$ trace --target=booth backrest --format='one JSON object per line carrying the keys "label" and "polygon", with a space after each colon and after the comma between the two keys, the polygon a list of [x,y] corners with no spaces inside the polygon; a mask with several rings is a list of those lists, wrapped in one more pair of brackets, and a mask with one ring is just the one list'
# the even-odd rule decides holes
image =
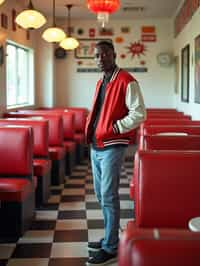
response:
{"label": "booth backrest", "polygon": [[147,120],[149,119],[158,118],[162,119],[163,118],[169,118],[167,119],[174,118],[182,118],[186,119],[191,120],[191,116],[189,115],[185,115],[181,113],[151,113],[147,112]]}
{"label": "booth backrest", "polygon": [[69,112],[73,112],[75,117],[75,129],[76,133],[84,133],[86,121],[87,114],[88,112],[87,108],[83,107],[55,107],[53,108],[40,108],[41,110],[56,111],[61,111],[65,113]]}
{"label": "booth backrest", "polygon": [[45,110],[44,109],[40,110],[23,110],[19,112],[22,113],[32,113],[40,115],[52,115],[50,114],[56,115],[54,114],[61,116],[63,121],[63,129],[64,139],[70,140],[74,140],[75,128],[75,117],[74,113],[69,111],[70,112],[64,112],[64,111],[60,109],[55,109],[54,108]]}
{"label": "booth backrest", "polygon": [[177,266],[199,266],[200,256],[200,232],[191,232],[185,229],[158,229],[154,228],[148,229],[135,228],[134,222],[130,221],[127,226],[120,239],[118,262],[118,266],[170,266],[168,265]]}
{"label": "booth backrest", "polygon": [[187,136],[181,135],[173,135],[169,136],[155,135],[145,135],[147,136],[142,136],[140,140],[142,142],[140,146],[140,149],[151,150],[199,150],[200,152],[200,135],[185,135]]}
{"label": "booth backrest", "polygon": [[0,128],[0,152],[1,156],[0,163],[0,176],[4,177],[18,177],[16,176],[23,177],[32,178],[33,164],[33,137],[32,128],[27,126],[5,126]]}
{"label": "booth backrest", "polygon": [[200,191],[200,151],[148,151],[139,151],[139,166],[138,175],[135,179],[135,185],[136,223],[139,227],[169,227],[186,228],[190,219],[194,217],[200,216],[200,203],[199,199]]}
{"label": "booth backrest", "polygon": [[37,117],[34,119],[38,119],[43,118],[49,121],[49,146],[62,146],[63,144],[64,138],[63,119],[61,115],[54,113],[48,113],[50,114],[40,112],[32,111],[34,112],[28,111],[21,111],[19,112],[13,112],[5,113],[4,116],[6,118],[16,118],[33,117]]}
{"label": "booth backrest", "polygon": [[200,125],[200,121],[190,120],[183,118],[163,118],[165,119],[152,118],[151,120],[151,118],[147,120],[143,123],[144,126],[153,125]]}
{"label": "booth backrest", "polygon": [[23,118],[10,118],[6,119],[0,119],[0,126],[7,125],[24,125],[31,126],[33,130],[33,151],[34,157],[42,157],[47,158],[49,154],[48,153],[48,145],[49,131],[48,120],[35,120]]}
{"label": "booth backrest", "polygon": [[145,126],[143,132],[144,135],[150,135],[164,133],[186,133],[190,135],[199,135],[200,133],[200,125],[147,125],[149,126]]}

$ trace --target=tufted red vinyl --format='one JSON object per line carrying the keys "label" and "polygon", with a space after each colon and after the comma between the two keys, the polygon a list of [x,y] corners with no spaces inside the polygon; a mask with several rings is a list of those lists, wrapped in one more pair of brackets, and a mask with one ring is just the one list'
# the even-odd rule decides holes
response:
{"label": "tufted red vinyl", "polygon": [[61,146],[63,143],[64,137],[63,120],[61,115],[54,113],[50,113],[39,111],[41,112],[34,110],[22,110],[24,111],[16,112],[12,112],[6,113],[5,112],[4,117],[9,118],[13,118],[13,117],[17,118],[32,117],[43,118],[48,120],[49,122],[49,146]]}
{"label": "tufted red vinyl", "polygon": [[45,174],[51,170],[52,163],[51,160],[41,159],[34,159],[33,161],[34,171],[34,175],[37,176],[45,176]]}
{"label": "tufted red vinyl", "polygon": [[0,180],[0,197],[1,201],[13,201],[20,202],[24,200],[33,190],[33,184],[29,181],[31,180],[20,178],[21,179],[13,177],[14,178],[7,178],[1,177]]}
{"label": "tufted red vinyl", "polygon": [[49,149],[50,159],[53,160],[62,160],[65,156],[65,154],[66,152],[64,147],[54,146],[55,147],[50,147]]}
{"label": "tufted red vinyl", "polygon": [[48,126],[48,121],[46,120],[34,120],[22,118],[10,118],[6,119],[0,119],[0,126],[12,124],[13,125],[24,125],[31,126],[33,129],[33,144],[34,142],[33,148],[33,152],[34,156],[37,156],[48,157],[48,131],[49,133]]}
{"label": "tufted red vinyl", "polygon": [[143,134],[145,135],[149,135],[161,133],[166,132],[186,133],[192,135],[200,135],[200,125],[149,125],[145,127],[144,130]]}
{"label": "tufted red vinyl", "polygon": [[188,230],[178,229],[152,229],[135,228],[134,222],[129,222],[126,230],[124,231],[120,240],[119,250],[118,265],[123,266],[167,266],[171,265],[174,266],[198,266],[200,259],[200,233],[195,233]]}
{"label": "tufted red vinyl", "polygon": [[76,142],[76,143],[83,144],[85,143],[85,135],[82,133],[75,133],[75,137],[74,138]]}
{"label": "tufted red vinyl", "polygon": [[192,218],[200,215],[200,205],[199,201],[200,189],[200,180],[199,176],[200,170],[200,151],[148,151],[139,151],[139,170],[137,178],[135,180],[135,192],[136,214],[136,222],[139,227],[175,227],[182,228],[187,227],[188,221]]}
{"label": "tufted red vinyl", "polygon": [[64,141],[64,146],[67,152],[71,152],[75,151],[76,147],[76,146],[75,142],[71,141]]}
{"label": "tufted red vinyl", "polygon": [[159,113],[159,112],[157,113],[153,112],[155,113],[151,112],[147,112],[147,119],[156,118],[161,118],[159,119],[166,118],[182,118],[186,119],[191,120],[191,116],[189,115],[185,115],[181,113],[177,112],[167,112],[169,113],[165,112]]}
{"label": "tufted red vinyl", "polygon": [[0,127],[0,152],[1,156],[0,165],[0,176],[32,176],[32,165],[33,151],[32,153],[33,142],[32,129],[26,126],[22,127],[12,126],[13,127],[6,126],[8,127]]}
{"label": "tufted red vinyl", "polygon": [[143,148],[145,149],[164,150],[200,150],[200,135],[173,136],[153,135],[143,136]]}
{"label": "tufted red vinyl", "polygon": [[86,121],[87,114],[87,110],[84,108],[76,108],[71,107],[67,108],[67,110],[72,111],[75,115],[75,128],[76,132],[80,132],[84,133]]}

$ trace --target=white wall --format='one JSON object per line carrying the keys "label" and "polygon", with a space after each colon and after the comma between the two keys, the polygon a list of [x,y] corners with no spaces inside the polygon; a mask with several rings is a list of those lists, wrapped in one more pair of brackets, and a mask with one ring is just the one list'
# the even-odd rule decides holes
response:
{"label": "white wall", "polygon": [[[149,107],[174,107],[174,70],[173,66],[169,67],[161,67],[157,62],[156,58],[159,53],[164,52],[173,52],[173,26],[171,20],[131,20],[113,21],[111,17],[108,27],[113,29],[115,35],[106,37],[111,38],[115,41],[115,37],[122,36],[125,40],[123,44],[115,44],[117,54],[118,54],[117,62],[120,67],[136,67],[141,66],[139,61],[145,60],[148,71],[147,73],[132,73],[140,83],[144,97],[146,106]],[[101,74],[97,73],[77,73],[78,59],[74,58],[74,52],[68,52],[66,59],[55,59],[56,86],[55,90],[57,95],[55,104],[58,106],[84,106],[90,108],[91,106],[93,96],[96,82]],[[145,55],[131,59],[131,55],[126,54],[126,59],[121,59],[119,55],[127,52],[126,46],[128,46],[132,43],[140,40],[141,36],[141,26],[155,26],[156,30],[157,41],[145,43],[146,48]],[[74,26],[76,37],[83,38],[88,38],[88,31],[90,27],[94,28],[98,31],[96,21],[73,21],[72,25]],[[122,34],[120,30],[122,26],[129,26],[131,31],[130,34]],[[80,36],[77,36],[76,31],[79,28],[84,29],[84,34]],[[84,60],[88,65],[93,63],[85,59]],[[95,38],[103,38],[96,34]]]}
{"label": "white wall", "polygon": [[[192,115],[193,119],[199,120],[200,118],[200,104],[194,102],[194,41],[195,37],[199,35],[200,33],[200,7],[193,16],[191,21],[187,24],[183,30],[177,37],[175,40],[174,45],[174,50],[176,55],[179,56],[179,61],[181,66],[181,49],[185,47],[188,43],[190,46],[190,76],[189,97],[189,103],[182,102],[181,99],[181,82],[179,82],[179,93],[177,97],[176,98],[176,107],[180,110]],[[179,80],[181,80],[181,70],[180,68],[179,76]]]}

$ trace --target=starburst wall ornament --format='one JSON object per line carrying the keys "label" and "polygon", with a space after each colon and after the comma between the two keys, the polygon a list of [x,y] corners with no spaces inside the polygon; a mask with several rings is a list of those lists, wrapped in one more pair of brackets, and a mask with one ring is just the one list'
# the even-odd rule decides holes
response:
{"label": "starburst wall ornament", "polygon": [[141,55],[144,55],[145,57],[145,51],[147,51],[147,49],[145,45],[139,41],[133,43],[129,43],[131,44],[125,48],[128,49],[128,53],[127,51],[128,55],[129,53],[133,56],[131,56],[132,60],[136,55],[139,59]]}

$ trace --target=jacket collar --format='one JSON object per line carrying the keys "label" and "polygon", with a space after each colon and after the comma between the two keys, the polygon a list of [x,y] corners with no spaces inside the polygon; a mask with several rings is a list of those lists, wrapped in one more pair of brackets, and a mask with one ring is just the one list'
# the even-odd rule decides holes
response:
{"label": "jacket collar", "polygon": [[[115,69],[116,70],[114,70],[109,82],[110,82],[116,79],[117,76],[120,70],[120,69],[117,65]],[[103,81],[103,76],[102,79]]]}

